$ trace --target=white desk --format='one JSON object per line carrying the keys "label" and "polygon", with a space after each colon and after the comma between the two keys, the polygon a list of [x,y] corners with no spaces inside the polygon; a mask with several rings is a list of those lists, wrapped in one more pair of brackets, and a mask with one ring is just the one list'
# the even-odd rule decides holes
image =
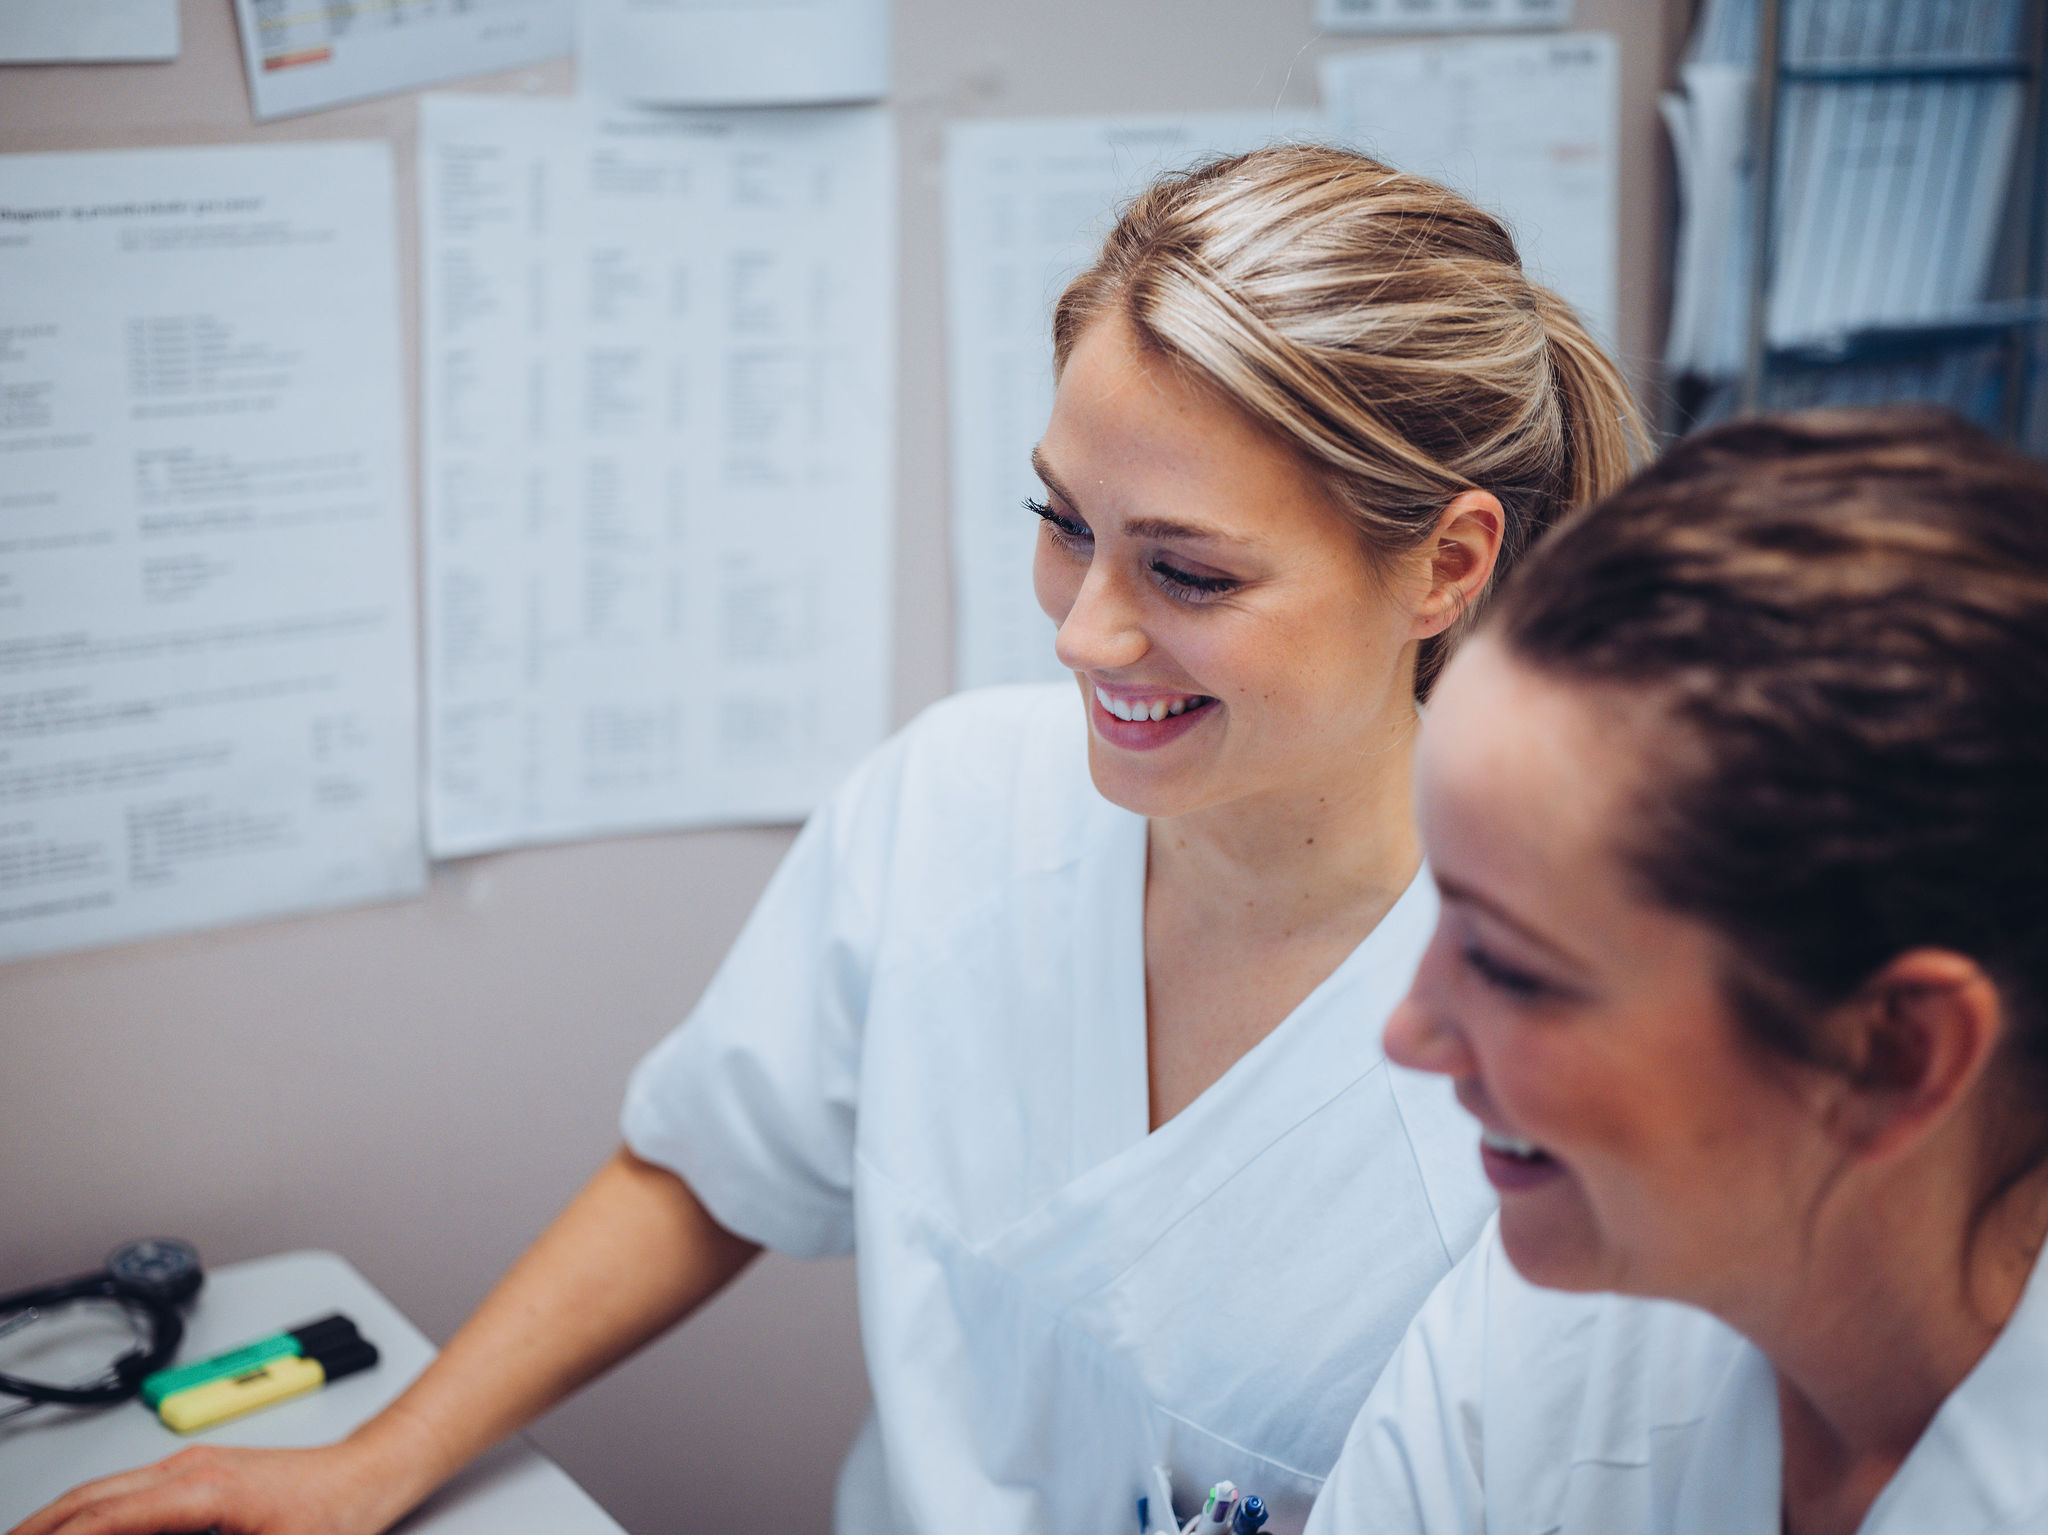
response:
{"label": "white desk", "polygon": [[[425,1337],[345,1261],[330,1253],[300,1251],[212,1270],[191,1311],[179,1361],[195,1360],[338,1310],[349,1315],[383,1356],[377,1367],[285,1403],[186,1437],[174,1433],[135,1401],[87,1413],[47,1408],[0,1425],[0,1531],[9,1527],[77,1483],[149,1463],[195,1442],[277,1447],[322,1444],[342,1436],[390,1402],[423,1370],[435,1352]],[[624,1535],[619,1526],[558,1467],[518,1439],[481,1459],[397,1528],[417,1535]]]}

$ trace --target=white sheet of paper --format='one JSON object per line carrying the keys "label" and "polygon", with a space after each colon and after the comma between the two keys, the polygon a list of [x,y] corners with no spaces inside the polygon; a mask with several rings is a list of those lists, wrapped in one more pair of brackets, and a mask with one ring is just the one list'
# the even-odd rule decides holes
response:
{"label": "white sheet of paper", "polygon": [[410,526],[403,455],[392,165],[382,142],[0,156],[0,960],[406,893],[422,887]]}
{"label": "white sheet of paper", "polygon": [[1596,338],[1611,346],[1616,334],[1618,48],[1609,33],[1573,33],[1550,37],[1466,39],[1382,48],[1324,58],[1318,72],[1333,131],[1397,168],[1441,181],[1505,218],[1530,272],[1573,304]]}
{"label": "white sheet of paper", "polygon": [[0,63],[161,60],[178,57],[180,36],[177,0],[0,0]]}
{"label": "white sheet of paper", "polygon": [[255,117],[264,120],[310,112],[352,101],[382,96],[565,55],[574,47],[575,0],[235,0]]}
{"label": "white sheet of paper", "polygon": [[1110,119],[1035,119],[958,122],[947,128],[945,219],[952,530],[956,605],[956,687],[1065,678],[1052,650],[1053,626],[1036,605],[1030,579],[1038,523],[1022,502],[1043,492],[1028,459],[1048,420],[1054,389],[1049,321],[1063,285],[1091,262],[1121,203],[1166,170],[1277,141],[1317,137],[1318,119],[1309,114],[1244,113]]}
{"label": "white sheet of paper", "polygon": [[1721,63],[1686,63],[1679,68],[1685,94],[1667,96],[1662,105],[1676,150],[1681,205],[1666,363],[1671,372],[1730,379],[1741,372],[1747,339],[1750,227],[1753,216],[1753,177],[1749,164],[1751,70],[1744,66]]}
{"label": "white sheet of paper", "polygon": [[1569,25],[1573,0],[1316,0],[1317,25],[1329,31],[1409,33],[1528,29]]}
{"label": "white sheet of paper", "polygon": [[890,48],[890,0],[583,0],[578,42],[579,88],[599,98],[647,104],[709,106],[839,103],[877,100],[887,92]]}
{"label": "white sheet of paper", "polygon": [[894,420],[894,148],[888,116],[875,108],[712,114],[606,109],[584,101],[428,96],[421,128],[430,846],[443,855],[634,829],[799,818],[883,735],[887,720]]}

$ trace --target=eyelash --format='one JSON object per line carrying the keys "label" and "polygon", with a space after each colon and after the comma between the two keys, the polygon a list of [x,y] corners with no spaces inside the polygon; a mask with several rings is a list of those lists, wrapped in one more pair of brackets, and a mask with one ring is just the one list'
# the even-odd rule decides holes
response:
{"label": "eyelash", "polygon": [[[1233,578],[1202,576],[1181,570],[1159,559],[1153,559],[1150,570],[1177,600],[1199,603],[1234,591],[1241,584]],[[1057,512],[1046,502],[1028,497],[1023,506],[1046,523],[1056,541],[1071,552],[1082,553],[1094,542],[1092,532],[1084,525]]]}
{"label": "eyelash", "polygon": [[1092,543],[1092,533],[1086,526],[1055,511],[1049,503],[1028,497],[1023,504],[1026,509],[1038,517],[1049,527],[1056,538],[1070,548]]}
{"label": "eyelash", "polygon": [[1548,995],[1551,988],[1537,976],[1501,961],[1476,944],[1469,942],[1463,946],[1462,957],[1466,966],[1488,987],[1514,1000],[1533,1001]]}

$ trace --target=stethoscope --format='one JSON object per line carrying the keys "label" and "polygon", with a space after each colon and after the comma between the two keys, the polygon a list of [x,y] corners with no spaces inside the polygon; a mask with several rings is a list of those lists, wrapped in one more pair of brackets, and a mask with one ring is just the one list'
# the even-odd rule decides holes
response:
{"label": "stethoscope", "polygon": [[99,1379],[67,1386],[35,1381],[0,1372],[0,1393],[24,1399],[20,1404],[0,1412],[0,1422],[41,1405],[98,1406],[121,1402],[136,1394],[144,1378],[169,1364],[183,1338],[184,1323],[179,1308],[195,1294],[204,1280],[197,1249],[177,1239],[157,1238],[128,1243],[114,1250],[101,1271],[0,1295],[0,1338],[23,1329],[53,1310],[79,1302],[104,1301],[116,1304],[147,1323],[147,1341],[114,1360]]}

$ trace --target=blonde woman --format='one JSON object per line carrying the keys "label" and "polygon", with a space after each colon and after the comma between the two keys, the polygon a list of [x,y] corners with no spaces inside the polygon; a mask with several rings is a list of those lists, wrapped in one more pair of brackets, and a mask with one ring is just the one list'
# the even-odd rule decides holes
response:
{"label": "blonde woman", "polygon": [[765,1246],[800,1254],[856,1251],[874,1413],[842,1472],[836,1520],[842,1534],[1128,1530],[1160,1467],[1183,1501],[1225,1476],[1268,1499],[1277,1530],[1297,1529],[1354,1413],[1418,1304],[1476,1236],[1492,1204],[1449,1092],[1385,1064],[1376,1041],[1424,948],[1437,908],[1408,811],[1416,707],[1452,633],[1535,532],[1626,476],[1634,414],[1624,384],[1563,304],[1528,280],[1501,225],[1441,188],[1335,150],[1286,147],[1168,178],[1138,198],[1056,310],[1057,402],[1035,460],[1045,485],[1034,583],[1078,687],[993,689],[940,703],[880,750],[807,825],[704,999],[633,1077],[620,1151],[514,1269],[416,1386],[343,1445],[287,1454],[192,1454],[73,1493],[18,1534],[381,1530],[473,1455],[697,1308]]}

